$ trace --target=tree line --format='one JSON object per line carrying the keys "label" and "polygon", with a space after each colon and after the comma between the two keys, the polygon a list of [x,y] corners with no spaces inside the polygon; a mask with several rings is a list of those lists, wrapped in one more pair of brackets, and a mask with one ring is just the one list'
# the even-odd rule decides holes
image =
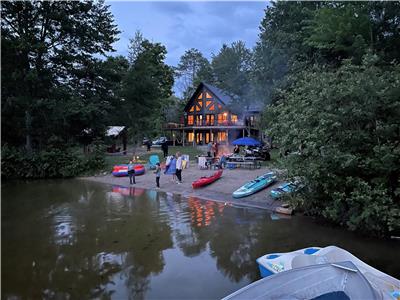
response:
{"label": "tree line", "polygon": [[[15,177],[25,177],[29,178],[74,176],[85,170],[101,166],[105,161],[100,157],[103,150],[101,141],[104,137],[106,127],[112,125],[124,125],[129,127],[131,138],[137,137],[147,130],[153,129],[162,122],[160,114],[168,103],[166,99],[171,96],[173,83],[173,69],[165,64],[166,48],[159,43],[149,41],[139,33],[130,41],[128,57],[118,56],[114,57],[106,55],[113,51],[112,44],[117,41],[119,32],[108,6],[102,1],[21,1],[15,2],[7,1],[1,4],[2,58],[2,94],[2,178]],[[93,144],[93,157],[81,157],[77,152],[77,146]]]}

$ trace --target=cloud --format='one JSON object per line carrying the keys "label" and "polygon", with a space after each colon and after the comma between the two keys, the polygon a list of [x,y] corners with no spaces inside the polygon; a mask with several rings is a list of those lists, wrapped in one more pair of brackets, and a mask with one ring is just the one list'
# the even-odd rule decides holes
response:
{"label": "cloud", "polygon": [[155,42],[159,42],[166,46],[168,52],[166,62],[171,65],[177,65],[180,57],[187,50],[191,48],[198,48],[207,58],[211,58],[212,53],[217,54],[223,43],[228,44],[238,40],[243,40],[248,47],[253,47],[258,37],[258,27],[264,15],[264,10],[267,6],[266,2],[109,2],[111,11],[114,15],[115,21],[121,31],[120,40],[114,46],[116,50],[115,54],[127,55],[129,38],[133,37],[136,30],[140,30],[145,37]]}

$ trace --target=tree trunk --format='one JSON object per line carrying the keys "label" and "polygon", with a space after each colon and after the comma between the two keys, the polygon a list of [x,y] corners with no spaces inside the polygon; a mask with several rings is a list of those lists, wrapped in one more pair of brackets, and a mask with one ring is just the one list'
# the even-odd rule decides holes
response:
{"label": "tree trunk", "polygon": [[31,135],[32,123],[32,119],[31,114],[29,110],[26,110],[25,113],[25,120],[26,138],[26,143],[25,147],[28,153],[31,153],[32,151],[32,139]]}

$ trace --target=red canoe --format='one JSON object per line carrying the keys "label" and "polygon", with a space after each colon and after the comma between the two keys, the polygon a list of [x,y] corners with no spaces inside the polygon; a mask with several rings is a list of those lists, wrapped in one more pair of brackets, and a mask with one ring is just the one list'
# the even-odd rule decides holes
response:
{"label": "red canoe", "polygon": [[221,177],[223,172],[223,170],[219,170],[212,175],[213,176],[206,177],[202,177],[199,179],[193,182],[192,185],[193,188],[198,188],[209,184],[215,181]]}

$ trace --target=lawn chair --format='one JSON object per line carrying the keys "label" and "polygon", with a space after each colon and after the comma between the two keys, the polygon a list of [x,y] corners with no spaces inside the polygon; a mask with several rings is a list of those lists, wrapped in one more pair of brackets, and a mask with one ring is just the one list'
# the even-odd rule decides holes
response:
{"label": "lawn chair", "polygon": [[189,168],[189,160],[190,162],[189,158],[189,155],[185,154],[182,155],[183,165],[183,169],[188,168]]}
{"label": "lawn chair", "polygon": [[207,159],[205,157],[201,157],[201,155],[198,159],[198,165],[200,169],[208,169],[207,166]]}
{"label": "lawn chair", "polygon": [[150,169],[156,169],[156,164],[159,163],[160,163],[160,159],[159,159],[158,155],[151,155],[149,159],[149,163],[148,164]]}

